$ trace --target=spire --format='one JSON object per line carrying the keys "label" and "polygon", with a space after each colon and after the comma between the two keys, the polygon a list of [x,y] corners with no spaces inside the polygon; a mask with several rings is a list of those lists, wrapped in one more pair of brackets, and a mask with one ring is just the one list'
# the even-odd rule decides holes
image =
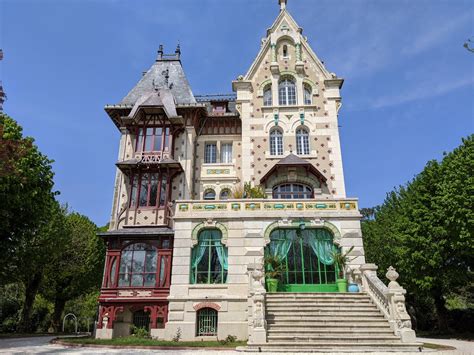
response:
{"label": "spire", "polygon": [[278,0],[279,2],[280,7],[280,11],[282,11],[286,9],[287,1],[288,0]]}

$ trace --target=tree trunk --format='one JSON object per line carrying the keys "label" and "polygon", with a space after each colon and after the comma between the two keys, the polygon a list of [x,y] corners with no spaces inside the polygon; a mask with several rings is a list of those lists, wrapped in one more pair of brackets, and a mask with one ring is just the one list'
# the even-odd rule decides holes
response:
{"label": "tree trunk", "polygon": [[26,333],[34,331],[33,326],[31,323],[31,315],[33,308],[35,298],[42,280],[42,271],[37,273],[33,274],[31,278],[24,283],[25,287],[25,296],[22,309],[21,311],[20,320],[18,328],[18,332],[22,333]]}
{"label": "tree trunk", "polygon": [[65,307],[66,300],[65,300],[61,298],[56,298],[54,304],[54,310],[52,319],[53,325],[53,327],[56,333],[57,332],[62,331],[61,323],[62,319],[62,314]]}
{"label": "tree trunk", "polygon": [[436,292],[434,296],[434,299],[437,316],[438,325],[438,329],[439,333],[447,333],[449,329],[448,328],[448,312],[445,305],[445,300],[441,292]]}

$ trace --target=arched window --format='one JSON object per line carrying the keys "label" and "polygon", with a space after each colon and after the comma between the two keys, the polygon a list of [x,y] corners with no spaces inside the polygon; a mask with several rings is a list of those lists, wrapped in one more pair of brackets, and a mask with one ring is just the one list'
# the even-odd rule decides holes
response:
{"label": "arched window", "polygon": [[287,45],[284,45],[283,48],[283,57],[286,57],[284,58],[288,57],[288,49]]}
{"label": "arched window", "polygon": [[216,194],[214,190],[212,189],[206,189],[204,193],[204,200],[215,200],[216,196]]}
{"label": "arched window", "polygon": [[270,84],[266,86],[265,87],[263,91],[263,106],[272,106],[272,93],[271,86]]}
{"label": "arched window", "polygon": [[221,190],[220,195],[220,200],[227,200],[229,199],[231,195],[231,191],[230,190],[226,188],[226,189]]}
{"label": "arched window", "polygon": [[290,78],[285,78],[279,82],[279,105],[296,105],[296,86],[294,81]]}
{"label": "arched window", "polygon": [[153,287],[156,285],[157,275],[157,267],[158,251],[156,247],[145,243],[133,243],[122,250],[119,271],[119,287]]}
{"label": "arched window", "polygon": [[197,320],[196,325],[197,323],[196,336],[217,336],[218,318],[218,313],[215,309],[209,308],[201,308],[197,313]]}
{"label": "arched window", "polygon": [[305,84],[303,88],[304,90],[304,104],[307,105],[311,105],[312,103],[312,89],[309,85]]}
{"label": "arched window", "polygon": [[216,229],[205,229],[200,232],[198,236],[198,244],[192,249],[191,262],[191,278],[190,282],[193,284],[213,284],[224,283],[226,282],[228,266],[228,258],[227,249],[221,242],[222,235],[220,230]]}
{"label": "arched window", "polygon": [[307,129],[303,128],[300,128],[296,130],[296,136],[297,154],[300,155],[306,155],[310,154],[309,143],[309,134]]}
{"label": "arched window", "polygon": [[288,184],[282,184],[277,186],[273,188],[273,199],[309,199],[313,197],[313,192],[312,188],[308,186],[303,184],[292,183]]}
{"label": "arched window", "polygon": [[283,155],[283,135],[282,133],[279,129],[275,128],[271,130],[270,135],[270,155]]}

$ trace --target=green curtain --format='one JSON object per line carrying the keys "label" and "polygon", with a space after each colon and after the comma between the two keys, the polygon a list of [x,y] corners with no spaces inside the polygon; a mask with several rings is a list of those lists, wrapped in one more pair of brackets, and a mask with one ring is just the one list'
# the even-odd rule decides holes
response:
{"label": "green curtain", "polygon": [[195,272],[199,263],[202,259],[207,249],[207,245],[201,240],[192,250],[191,269],[191,283],[194,284],[196,283],[196,272]]}
{"label": "green curtain", "polygon": [[[283,230],[278,230],[272,233],[280,233],[277,237],[270,242],[270,254],[279,257],[281,261],[286,258],[289,251],[295,238],[296,234],[295,230],[285,230],[281,229]],[[272,235],[271,238],[272,239]]]}
{"label": "green curtain", "polygon": [[333,254],[333,239],[331,233],[325,229],[319,228],[321,229],[312,229],[303,231],[303,235],[307,243],[309,244],[321,263],[327,265],[331,265],[334,263]]}

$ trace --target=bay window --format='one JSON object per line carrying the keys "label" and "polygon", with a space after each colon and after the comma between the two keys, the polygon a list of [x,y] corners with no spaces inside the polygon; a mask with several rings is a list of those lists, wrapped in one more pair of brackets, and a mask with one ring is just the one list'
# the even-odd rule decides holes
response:
{"label": "bay window", "polygon": [[136,173],[131,176],[131,187],[130,206],[131,208],[142,207],[161,207],[165,206],[168,189],[168,177],[166,173],[152,172],[145,173]]}
{"label": "bay window", "polygon": [[141,127],[137,129],[136,150],[138,152],[155,152],[168,151],[170,142],[170,127]]}

